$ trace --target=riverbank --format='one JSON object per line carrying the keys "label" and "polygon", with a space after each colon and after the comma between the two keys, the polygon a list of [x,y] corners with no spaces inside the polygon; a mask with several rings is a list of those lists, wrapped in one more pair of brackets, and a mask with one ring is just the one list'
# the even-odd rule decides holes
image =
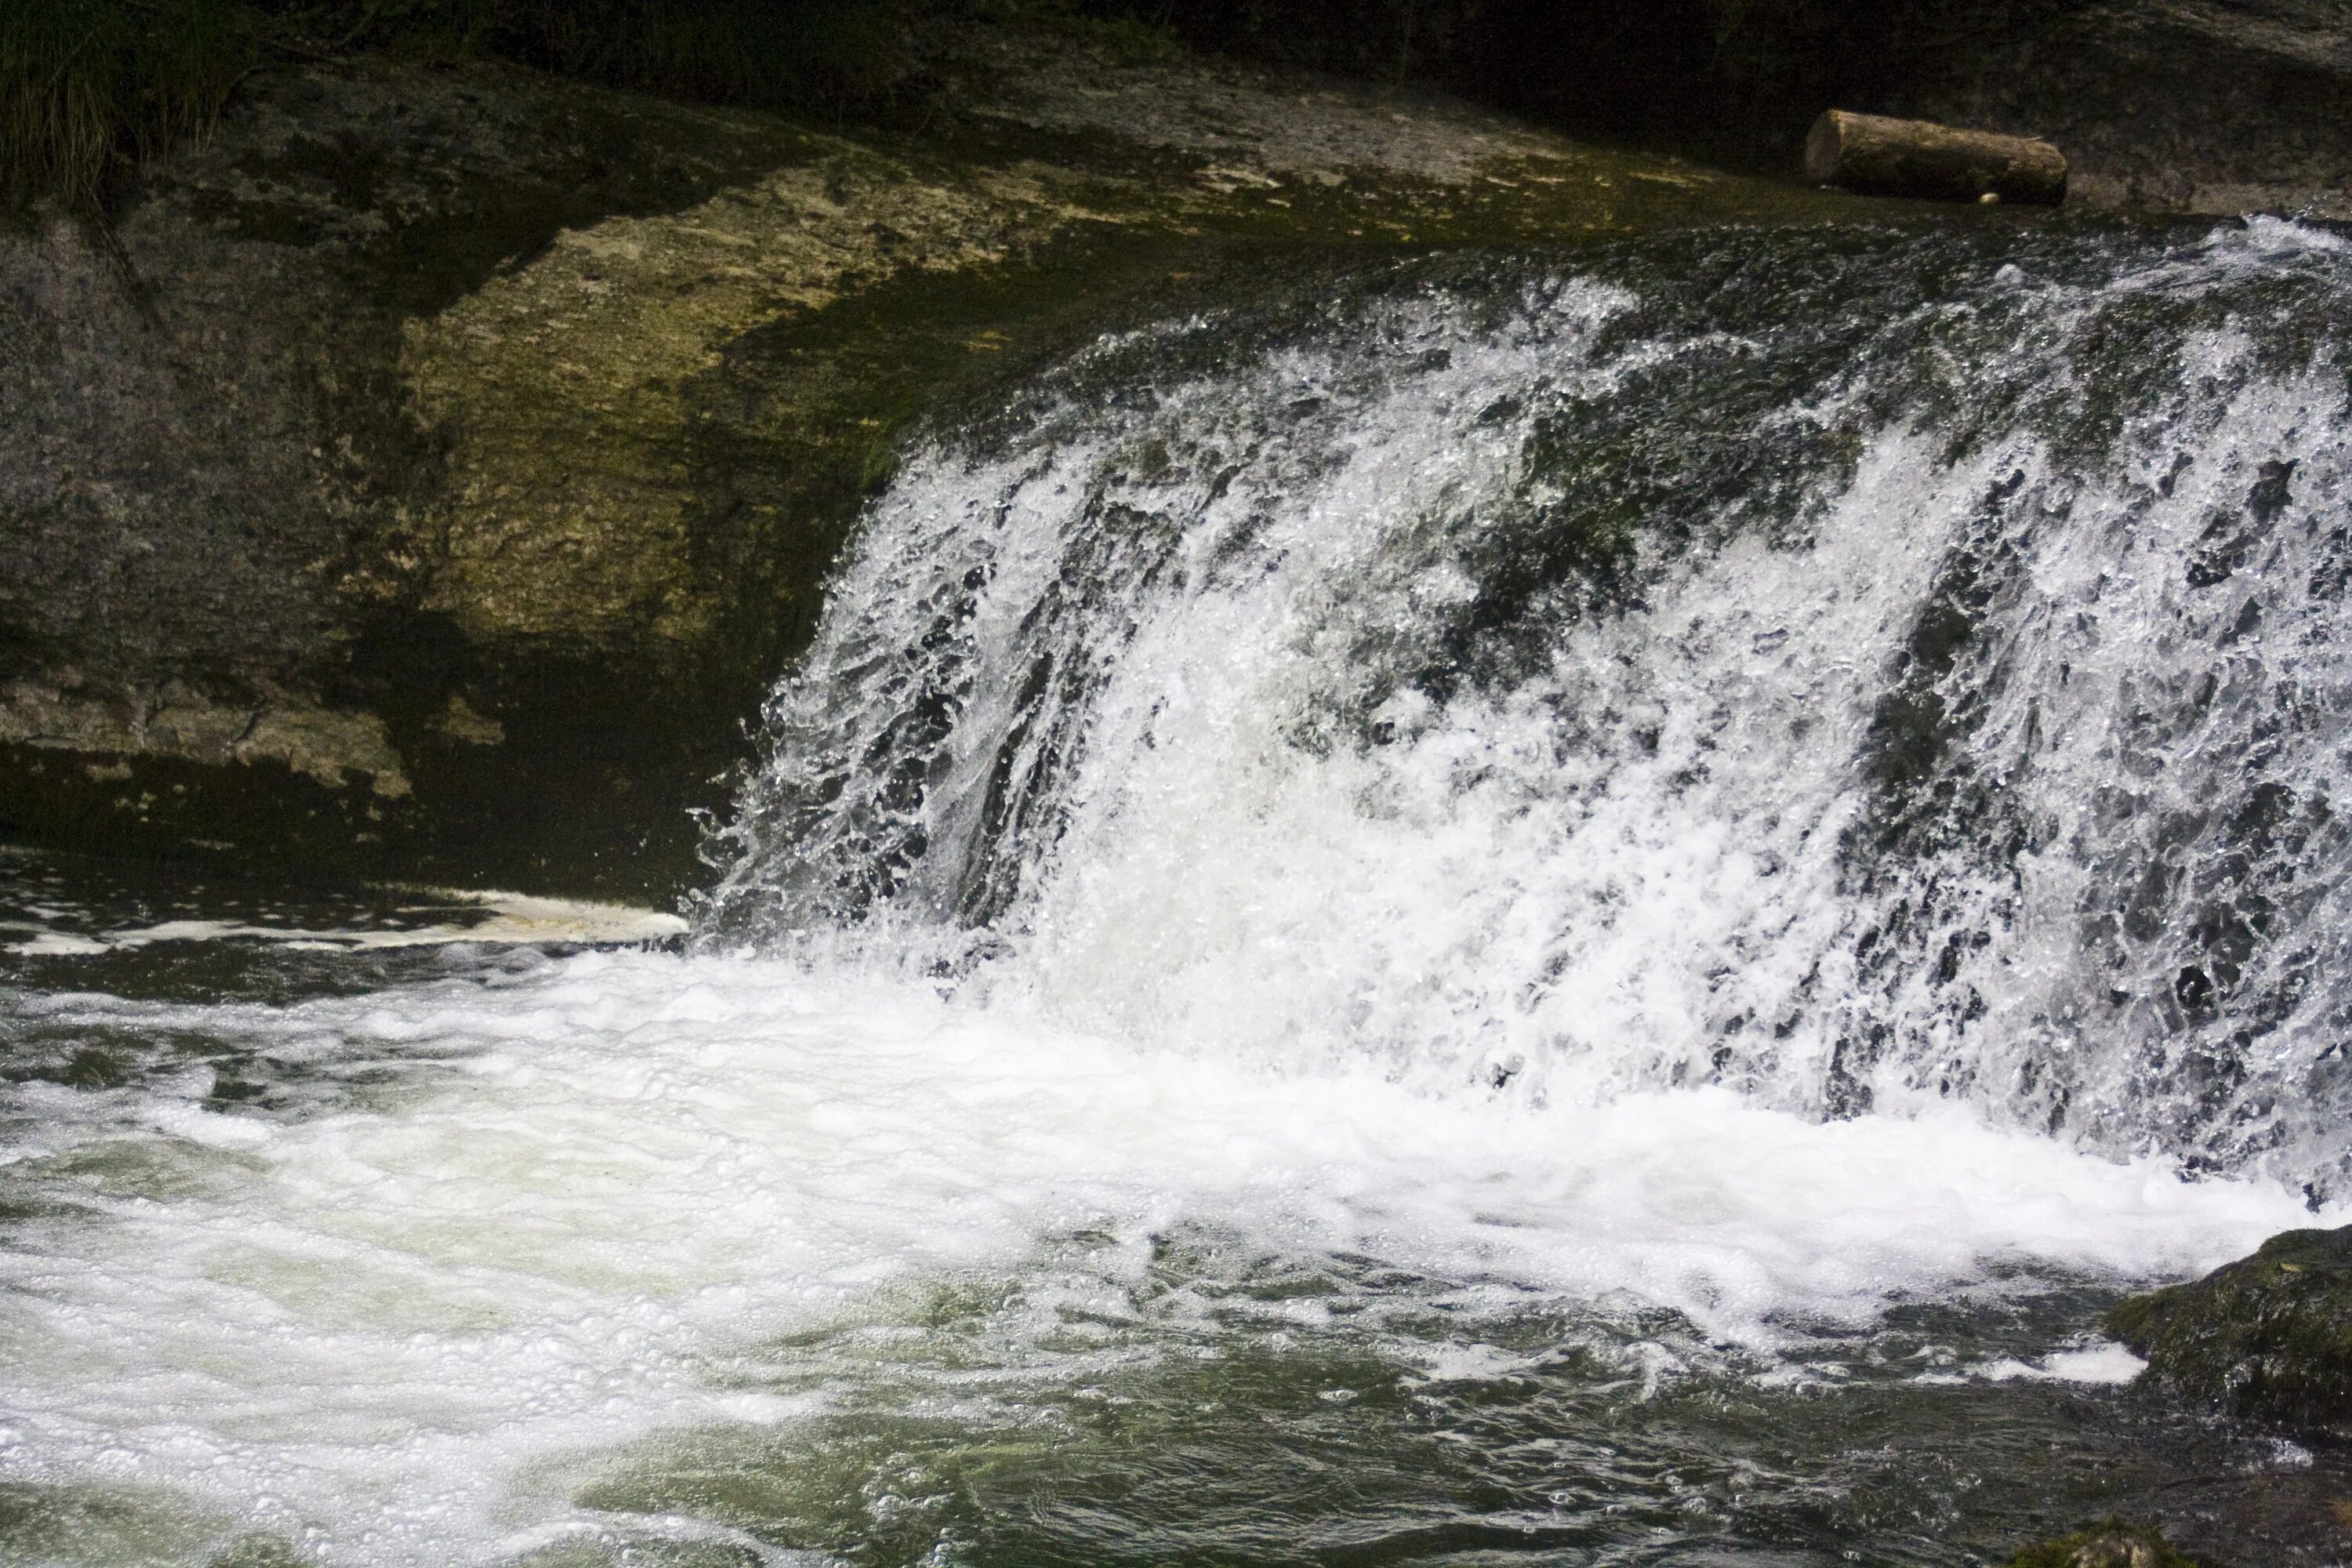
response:
{"label": "riverbank", "polygon": [[929,118],[869,132],[624,94],[506,66],[373,59],[287,66],[253,79],[211,138],[151,163],[104,235],[59,214],[0,234],[0,295],[20,347],[0,363],[0,831],[25,842],[646,899],[672,897],[698,875],[692,811],[718,805],[762,692],[812,628],[822,576],[907,431],[1104,330],[1245,294],[1275,276],[1449,245],[1567,245],[1690,223],[1837,221],[1864,204],[1572,142],[1457,102],[1163,51],[1138,63],[1081,36],[982,28],[971,33]]}

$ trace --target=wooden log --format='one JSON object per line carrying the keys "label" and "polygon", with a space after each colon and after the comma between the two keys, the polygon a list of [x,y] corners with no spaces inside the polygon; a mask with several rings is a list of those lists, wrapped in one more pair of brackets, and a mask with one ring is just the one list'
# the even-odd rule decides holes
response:
{"label": "wooden log", "polygon": [[1957,129],[1927,121],[1910,121],[1832,110],[1823,113],[1811,128],[1804,153],[1808,179],[1868,194],[1943,200],[1991,201],[2056,205],[2064,199],[2067,161],[2055,146],[2040,139]]}

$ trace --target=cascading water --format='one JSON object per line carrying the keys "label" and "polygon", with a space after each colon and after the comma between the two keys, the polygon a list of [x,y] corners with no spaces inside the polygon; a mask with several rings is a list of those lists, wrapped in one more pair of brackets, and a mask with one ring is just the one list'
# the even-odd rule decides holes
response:
{"label": "cascading water", "polygon": [[1575,257],[1460,257],[1305,282],[1217,314],[1107,339],[998,407],[916,444],[838,573],[816,642],[779,689],[685,951],[537,949],[634,934],[614,911],[362,900],[349,908],[154,896],[1,857],[0,1561],[86,1564],[1525,1563],[1965,1563],[2106,1508],[2341,1493],[2342,1460],[2172,1414],[2123,1388],[2137,1364],[2095,1326],[2122,1288],[2210,1266],[2351,1194],[2344,1055],[2348,675],[2351,245],[2326,230],[2262,220],[2197,235],[2079,226],[1689,234]]}
{"label": "cascading water", "polygon": [[1190,322],[1102,346],[998,427],[919,451],[874,515],[814,651],[770,705],[768,756],[731,827],[706,941],[765,943],[868,921],[885,949],[916,949],[1076,1026],[1299,1066],[1365,1058],[1422,1087],[1596,1101],[1633,1088],[1717,1082],[1809,1114],[1937,1093],[2106,1147],[2267,1171],[2327,1194],[2347,1171],[2347,842],[2337,818],[2352,700],[2347,370],[2316,324],[2344,317],[2352,258],[2333,236],[2265,222],[2179,250],[1894,241],[1811,249],[1767,236],[1633,252],[1599,280],[1507,265],[1408,274],[1300,321]]}

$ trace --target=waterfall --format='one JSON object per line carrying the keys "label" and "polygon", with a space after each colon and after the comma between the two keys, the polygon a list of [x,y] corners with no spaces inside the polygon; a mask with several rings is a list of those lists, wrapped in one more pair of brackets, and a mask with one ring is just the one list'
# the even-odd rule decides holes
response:
{"label": "waterfall", "polygon": [[1252,1561],[1996,1562],[2059,1519],[2254,1500],[2267,1532],[2296,1498],[2333,1552],[2342,1461],[2126,1391],[2142,1364],[2097,1329],[2120,1293],[2209,1270],[2289,1226],[2352,1220],[2345,1068],[2352,412],[2337,323],[2352,318],[2352,244],[2281,221],[2168,231],[1972,218],[1951,228],[1688,233],[1567,254],[1458,256],[1267,284],[1215,312],[1111,337],[916,439],[839,568],[815,641],[775,691],[684,952],[650,914],[402,890],[221,889],[194,873],[1,858],[0,1303],[0,1559],[111,1567],[302,1562],[380,1567]]}
{"label": "waterfall", "polygon": [[1586,257],[1432,261],[1101,341],[1003,406],[930,434],[873,506],[811,650],[775,691],[696,939],[705,950],[853,950],[1069,1027],[1308,1073],[1366,1063],[1425,1093],[1601,1106],[1632,1090],[1709,1083],[1817,1118],[1945,1098],[2116,1154],[2149,1152],[2339,1192],[2347,1168],[2345,727],[2352,708],[2347,364],[2329,330],[2352,303],[2352,250],[2328,231],[2259,219],[2156,245],[2124,232],[1738,234],[1634,243]]}

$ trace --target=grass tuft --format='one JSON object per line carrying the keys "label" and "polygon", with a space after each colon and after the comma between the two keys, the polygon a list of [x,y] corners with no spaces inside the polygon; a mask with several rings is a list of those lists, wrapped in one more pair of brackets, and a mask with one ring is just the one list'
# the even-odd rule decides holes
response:
{"label": "grass tuft", "polygon": [[255,58],[254,17],[229,0],[159,0],[139,5],[119,0],[9,0],[0,10],[0,199],[12,207],[47,197],[85,214],[100,210],[113,183],[140,159],[177,140],[206,133]]}
{"label": "grass tuft", "polygon": [[76,206],[96,207],[128,128],[125,64],[130,31],[122,7],[104,0],[13,0],[0,14],[0,184],[13,199],[51,194]]}
{"label": "grass tuft", "polygon": [[135,107],[131,125],[142,154],[151,154],[173,140],[207,135],[236,87],[256,60],[256,19],[250,12],[220,0],[169,0],[148,13],[147,26],[138,31],[130,75],[142,100]]}

